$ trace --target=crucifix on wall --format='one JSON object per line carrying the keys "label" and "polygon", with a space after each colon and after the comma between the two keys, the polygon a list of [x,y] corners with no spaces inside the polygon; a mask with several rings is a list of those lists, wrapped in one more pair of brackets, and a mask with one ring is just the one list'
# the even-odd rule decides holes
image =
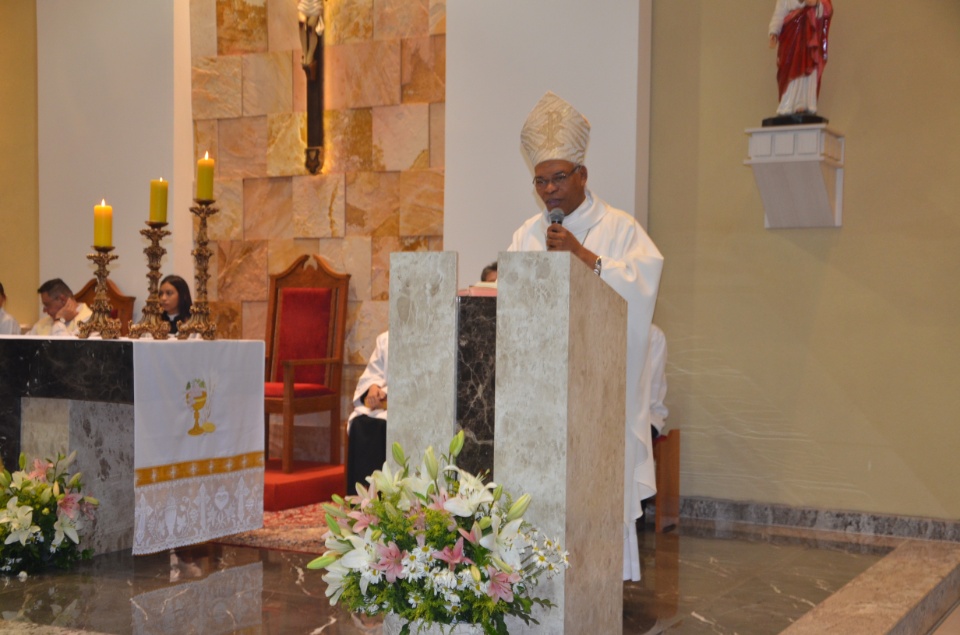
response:
{"label": "crucifix on wall", "polygon": [[318,174],[323,164],[323,114],[324,110],[323,91],[323,49],[322,38],[325,27],[323,17],[323,0],[299,0],[297,4],[300,40],[302,49],[302,65],[307,81],[306,123],[307,127],[307,146],[305,152],[305,166],[311,174]]}

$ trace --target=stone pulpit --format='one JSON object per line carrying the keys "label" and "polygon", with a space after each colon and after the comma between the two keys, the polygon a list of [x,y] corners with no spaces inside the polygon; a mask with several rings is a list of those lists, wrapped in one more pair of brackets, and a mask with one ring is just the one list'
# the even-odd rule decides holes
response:
{"label": "stone pulpit", "polygon": [[[533,594],[550,599],[557,607],[548,611],[535,611],[539,626],[509,623],[510,633],[618,633],[622,628],[623,477],[627,303],[586,266],[568,253],[518,252],[500,254],[495,322],[495,380],[493,440],[474,439],[479,452],[488,457],[491,444],[495,481],[517,496],[527,492],[534,498],[525,518],[549,536],[558,538],[570,555],[571,568],[552,579],[542,579]],[[456,253],[396,253],[391,256],[390,320],[390,422],[387,443],[399,442],[409,453],[422,452],[429,444],[444,452],[457,427],[458,398],[464,398],[457,385],[471,379],[457,376],[458,360],[463,358],[462,344],[471,338],[459,336],[458,316],[470,314],[458,309]]]}

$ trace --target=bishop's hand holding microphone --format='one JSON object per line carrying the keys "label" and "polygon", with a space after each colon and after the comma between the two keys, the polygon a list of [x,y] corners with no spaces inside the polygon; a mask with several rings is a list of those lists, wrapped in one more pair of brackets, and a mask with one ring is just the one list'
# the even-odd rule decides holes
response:
{"label": "bishop's hand holding microphone", "polygon": [[551,251],[569,251],[588,265],[593,267],[593,272],[599,276],[601,272],[602,262],[601,258],[584,247],[570,231],[563,227],[565,215],[561,208],[553,208],[548,215],[549,224],[546,233],[546,250]]}
{"label": "bishop's hand holding microphone", "polygon": [[549,251],[570,250],[569,246],[564,247],[568,237],[575,239],[569,231],[562,227],[565,215],[562,209],[558,208],[553,208],[548,214],[549,223],[546,234],[546,249]]}

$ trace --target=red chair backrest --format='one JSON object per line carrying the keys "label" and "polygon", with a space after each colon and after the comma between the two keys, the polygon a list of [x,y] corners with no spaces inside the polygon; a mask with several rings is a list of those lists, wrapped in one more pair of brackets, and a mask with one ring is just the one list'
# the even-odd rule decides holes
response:
{"label": "red chair backrest", "polygon": [[[283,372],[282,361],[287,360],[320,358],[327,357],[330,343],[332,290],[327,288],[282,288],[280,292],[274,341],[276,349],[275,366],[272,370],[273,381],[283,381]],[[326,367],[309,365],[295,368],[295,383],[303,383],[326,384]]]}

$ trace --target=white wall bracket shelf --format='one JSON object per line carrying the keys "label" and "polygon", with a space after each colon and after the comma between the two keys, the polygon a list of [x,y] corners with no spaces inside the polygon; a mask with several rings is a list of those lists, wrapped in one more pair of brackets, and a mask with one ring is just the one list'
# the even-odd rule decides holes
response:
{"label": "white wall bracket shelf", "polygon": [[844,137],[823,124],[754,127],[745,131],[749,136],[749,158],[743,162],[752,168],[763,202],[766,228],[840,227],[842,223],[842,205],[844,158]]}

